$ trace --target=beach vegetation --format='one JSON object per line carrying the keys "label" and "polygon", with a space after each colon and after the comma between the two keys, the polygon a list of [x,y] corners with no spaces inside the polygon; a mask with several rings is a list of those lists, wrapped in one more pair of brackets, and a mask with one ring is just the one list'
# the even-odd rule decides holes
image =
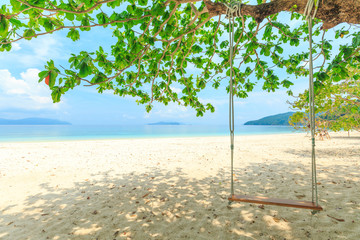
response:
{"label": "beach vegetation", "polygon": [[[354,130],[360,131],[360,83],[358,73],[360,72],[358,67],[352,67],[348,66],[347,69],[349,74],[346,79],[340,79],[336,77],[337,71],[330,71],[330,77],[323,82],[324,87],[318,89],[315,100],[316,121],[319,131],[331,130],[332,131],[339,131],[343,130],[347,131]],[[295,126],[308,126],[308,114],[306,114],[309,108],[309,97],[308,90],[296,97],[295,101],[291,103],[291,106],[299,112],[290,117],[291,124]]]}

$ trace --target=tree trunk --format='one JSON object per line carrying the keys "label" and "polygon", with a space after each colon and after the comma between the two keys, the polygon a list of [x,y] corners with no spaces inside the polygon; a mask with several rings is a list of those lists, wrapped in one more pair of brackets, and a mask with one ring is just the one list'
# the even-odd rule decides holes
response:
{"label": "tree trunk", "polygon": [[[320,1],[318,10],[315,18],[321,19],[323,23],[322,29],[329,29],[341,23],[360,24],[360,0],[318,0]],[[308,0],[273,0],[272,2],[260,4],[261,5],[248,5],[242,4],[241,9],[241,14],[254,17],[258,23],[262,22],[266,17],[284,11],[292,11],[303,14]],[[210,15],[215,16],[223,14],[226,14],[227,7],[222,3],[215,3],[208,0],[204,0]]]}

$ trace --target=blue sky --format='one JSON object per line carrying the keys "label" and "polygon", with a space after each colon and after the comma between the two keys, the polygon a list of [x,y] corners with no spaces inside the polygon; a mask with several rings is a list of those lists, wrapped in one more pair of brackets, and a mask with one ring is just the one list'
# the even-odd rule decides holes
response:
{"label": "blue sky", "polygon": [[[38,83],[37,73],[44,70],[44,66],[49,59],[53,59],[57,65],[67,65],[67,60],[71,53],[77,53],[82,50],[91,51],[101,45],[105,48],[112,44],[111,30],[101,28],[81,33],[81,41],[74,42],[66,38],[67,30],[50,35],[39,37],[30,41],[20,41],[14,44],[11,52],[0,52],[0,118],[16,119],[30,117],[36,117],[53,118],[70,122],[76,125],[82,125],[145,124],[160,121],[176,121],[189,124],[228,124],[228,96],[224,89],[215,90],[209,89],[201,93],[201,97],[204,101],[213,103],[216,109],[215,113],[207,113],[202,117],[197,117],[194,110],[173,104],[166,106],[156,103],[150,114],[146,113],[144,105],[137,105],[134,99],[128,97],[124,98],[113,95],[110,91],[100,95],[94,87],[77,87],[65,94],[60,103],[53,104],[50,95],[50,91],[44,82]],[[247,121],[274,114],[290,111],[287,101],[293,99],[286,94],[286,89],[280,89],[274,93],[269,93],[262,91],[259,85],[246,99],[237,99],[235,103],[236,124],[242,124]],[[308,85],[308,78],[293,80],[295,84],[292,89],[296,93],[302,92]],[[307,50],[307,45],[300,45],[299,51]]]}

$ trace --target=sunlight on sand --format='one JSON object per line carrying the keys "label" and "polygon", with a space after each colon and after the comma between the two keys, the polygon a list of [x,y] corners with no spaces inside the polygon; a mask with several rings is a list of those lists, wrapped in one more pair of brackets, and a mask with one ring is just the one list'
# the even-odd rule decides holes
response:
{"label": "sunlight on sand", "polygon": [[[319,201],[324,210],[313,217],[309,210],[243,203],[228,204],[230,184],[230,159],[228,137],[153,139],[78,141],[39,143],[2,143],[0,150],[0,188],[4,194],[0,199],[0,238],[5,240],[24,239],[30,240],[49,239],[132,239],[254,239],[258,240],[273,239],[302,240],[306,239],[327,240],[339,239],[358,240],[360,235],[360,162],[359,133],[349,138],[341,134],[332,134],[332,140],[317,141],[317,158]],[[235,194],[291,199],[299,201],[311,201],[310,139],[303,134],[285,134],[283,135],[243,136],[236,138],[234,167],[235,185]]]}

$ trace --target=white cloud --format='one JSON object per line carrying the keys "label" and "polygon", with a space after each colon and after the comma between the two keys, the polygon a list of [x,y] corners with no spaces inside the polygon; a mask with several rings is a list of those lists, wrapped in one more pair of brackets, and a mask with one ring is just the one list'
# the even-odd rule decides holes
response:
{"label": "white cloud", "polygon": [[60,38],[53,36],[50,35],[37,38],[30,41],[25,41],[17,42],[12,44],[12,50],[9,52],[5,52],[0,55],[0,62],[3,63],[1,67],[9,68],[13,65],[20,66],[18,67],[24,69],[36,66],[42,66],[50,59],[63,60],[67,59],[68,54],[66,49],[64,49],[63,44]]}
{"label": "white cloud", "polygon": [[34,54],[32,55],[27,55],[22,58],[19,58],[19,61],[24,64],[29,65],[33,65],[34,61],[38,61],[42,63],[50,59],[61,59],[63,55],[63,51],[61,48],[62,44],[58,40],[53,37],[49,36],[48,36],[41,38],[36,41],[32,40],[31,42],[26,42],[23,44],[29,44]]}
{"label": "white cloud", "polygon": [[20,74],[20,79],[16,79],[7,69],[0,69],[0,109],[15,108],[30,110],[45,109],[57,109],[59,106],[59,104],[53,104],[51,97],[51,92],[44,82],[38,84],[38,76],[39,70],[31,68]]}
{"label": "white cloud", "polygon": [[16,43],[12,43],[12,47],[11,51],[17,51],[21,50],[21,48],[20,44],[15,42]]}

